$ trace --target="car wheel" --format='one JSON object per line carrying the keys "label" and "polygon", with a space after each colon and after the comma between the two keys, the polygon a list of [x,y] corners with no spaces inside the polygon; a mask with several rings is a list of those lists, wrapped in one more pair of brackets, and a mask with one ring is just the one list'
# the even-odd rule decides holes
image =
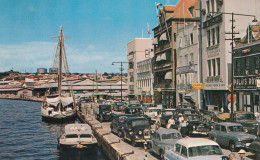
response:
{"label": "car wheel", "polygon": [[119,138],[123,138],[122,133],[121,131],[118,131],[118,136]]}
{"label": "car wheel", "polygon": [[162,151],[160,151],[160,159],[163,160],[164,160],[164,152]]}
{"label": "car wheel", "polygon": [[131,139],[131,143],[134,148],[136,146],[136,142],[134,137],[132,138]]}
{"label": "car wheel", "polygon": [[232,151],[230,152],[235,152],[236,150],[235,144],[232,140],[229,144],[229,149]]}

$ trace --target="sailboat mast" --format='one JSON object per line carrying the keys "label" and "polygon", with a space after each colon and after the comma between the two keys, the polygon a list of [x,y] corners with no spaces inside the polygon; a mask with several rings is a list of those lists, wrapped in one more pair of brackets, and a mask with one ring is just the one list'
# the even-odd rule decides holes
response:
{"label": "sailboat mast", "polygon": [[62,55],[63,47],[62,49],[63,45],[63,34],[62,29],[63,29],[61,25],[60,29],[59,46],[60,44],[59,49],[60,49],[59,54],[59,63],[58,78],[58,92],[59,96],[61,96],[61,92],[62,78],[62,57],[63,53]]}

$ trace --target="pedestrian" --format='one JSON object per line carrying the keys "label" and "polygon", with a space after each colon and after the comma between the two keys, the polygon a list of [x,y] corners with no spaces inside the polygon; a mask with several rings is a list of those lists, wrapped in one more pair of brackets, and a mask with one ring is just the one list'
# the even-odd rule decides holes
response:
{"label": "pedestrian", "polygon": [[167,125],[166,126],[167,129],[171,128],[174,124],[175,126],[175,121],[172,115],[171,117],[168,121]]}
{"label": "pedestrian", "polygon": [[188,121],[187,117],[184,117],[184,121],[183,119],[180,123],[180,131],[183,136],[186,136],[187,134],[187,129]]}
{"label": "pedestrian", "polygon": [[161,113],[159,111],[156,117],[155,126],[156,124],[156,130],[160,128],[161,124]]}
{"label": "pedestrian", "polygon": [[179,124],[178,126],[178,130],[179,132],[181,128],[181,124],[184,120],[184,118],[182,114],[180,113],[177,115],[179,116],[178,120]]}
{"label": "pedestrian", "polygon": [[246,158],[246,154],[245,150],[241,149],[240,149],[239,153],[238,151],[239,156],[241,159],[239,160],[248,160],[247,156]]}
{"label": "pedestrian", "polygon": [[228,160],[237,160],[235,157],[234,153],[231,153],[228,158],[230,159]]}

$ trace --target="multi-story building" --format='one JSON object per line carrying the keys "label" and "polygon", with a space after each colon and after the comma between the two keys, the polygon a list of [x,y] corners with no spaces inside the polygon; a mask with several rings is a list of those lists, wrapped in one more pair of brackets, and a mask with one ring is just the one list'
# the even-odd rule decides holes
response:
{"label": "multi-story building", "polygon": [[138,95],[140,95],[139,92],[137,80],[137,69],[138,71],[137,64],[138,62],[147,59],[147,57],[148,51],[153,52],[152,39],[150,38],[135,38],[135,39],[128,43],[127,45],[127,49],[128,67],[128,88],[129,100],[132,100],[137,99]]}
{"label": "multi-story building", "polygon": [[256,25],[251,25],[247,28],[248,33],[236,47],[233,57],[234,75],[234,91],[236,95],[236,108],[233,110],[244,110],[252,112],[260,111],[260,91],[259,93],[260,85],[260,22]]}
{"label": "multi-story building", "polygon": [[[253,20],[253,17],[245,16],[236,14],[259,15],[260,1],[252,0],[205,0],[200,2],[203,4],[201,9],[202,15],[202,51],[203,77],[205,105],[215,105],[219,106],[223,110],[227,111],[228,102],[227,99],[228,93],[229,95],[228,87],[231,81],[231,41],[226,39],[231,39],[231,33],[232,17],[231,13],[234,12],[233,22],[235,26],[236,38],[240,38],[245,35],[246,30],[246,26]],[[238,3],[242,7],[236,7]]]}
{"label": "multi-story building", "polygon": [[151,62],[154,55],[153,53],[153,49],[147,49],[145,53],[145,58],[147,59],[137,62],[137,80],[138,96],[138,100],[140,100],[144,103],[153,103],[153,77],[154,79],[152,72],[152,62]]}
{"label": "multi-story building", "polygon": [[199,107],[199,103],[200,97],[199,90],[192,87],[192,84],[198,84],[199,82],[199,39],[198,32],[199,22],[192,22],[194,23],[189,23],[184,26],[184,27],[179,29],[178,31],[177,38],[177,62],[176,75],[177,85],[176,83],[177,91],[176,100],[177,104],[184,103],[189,103],[193,104],[198,107]]}
{"label": "multi-story building", "polygon": [[154,33],[154,38],[153,42],[154,48],[154,55],[155,53],[154,59],[152,63],[153,67],[154,81],[154,100],[156,104],[165,104],[170,107],[176,106],[176,61],[177,63],[176,54],[176,35],[179,28],[183,26],[184,23],[194,22],[199,20],[199,10],[196,10],[198,4],[198,0],[181,0],[174,6],[165,6],[159,10],[158,15],[159,19],[158,21],[158,25],[153,29]]}

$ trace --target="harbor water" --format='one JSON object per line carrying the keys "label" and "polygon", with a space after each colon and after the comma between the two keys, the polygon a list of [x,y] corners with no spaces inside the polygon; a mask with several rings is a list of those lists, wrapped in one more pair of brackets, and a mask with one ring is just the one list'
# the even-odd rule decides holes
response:
{"label": "harbor water", "polygon": [[41,103],[37,102],[14,100],[0,99],[0,160],[13,159],[54,159],[70,159],[77,160],[81,159],[92,160],[108,160],[102,153],[98,146],[95,151],[90,153],[86,152],[68,152],[64,153],[60,152],[57,148],[57,139],[62,133],[64,129],[65,124],[49,124],[42,121],[40,109]]}

